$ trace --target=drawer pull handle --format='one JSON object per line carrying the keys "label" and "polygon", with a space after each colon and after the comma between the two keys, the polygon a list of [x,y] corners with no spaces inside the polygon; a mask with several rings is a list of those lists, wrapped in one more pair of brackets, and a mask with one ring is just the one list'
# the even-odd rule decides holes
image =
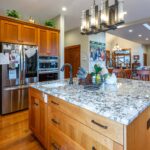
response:
{"label": "drawer pull handle", "polygon": [[60,146],[59,146],[55,143],[51,143],[52,147],[53,145],[54,150],[60,150]]}
{"label": "drawer pull handle", "polygon": [[150,129],[150,118],[147,122],[147,130]]}
{"label": "drawer pull handle", "polygon": [[96,150],[96,149],[93,145],[92,150]]}
{"label": "drawer pull handle", "polygon": [[53,101],[51,101],[51,103],[58,106],[59,104]]}
{"label": "drawer pull handle", "polygon": [[37,102],[36,104],[35,102],[34,105],[38,106]]}
{"label": "drawer pull handle", "polygon": [[97,121],[91,120],[92,123],[104,129],[107,129],[108,127],[96,122]]}
{"label": "drawer pull handle", "polygon": [[56,124],[60,124],[57,120],[53,119],[51,119],[52,122]]}

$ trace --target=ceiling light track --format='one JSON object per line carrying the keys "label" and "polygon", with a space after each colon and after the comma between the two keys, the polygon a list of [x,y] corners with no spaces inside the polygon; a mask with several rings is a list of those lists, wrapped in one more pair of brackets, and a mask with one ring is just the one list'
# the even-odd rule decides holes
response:
{"label": "ceiling light track", "polygon": [[124,24],[124,14],[125,16],[124,9],[124,0],[115,0],[115,2],[113,5],[109,6],[109,0],[101,0],[101,8],[99,11],[98,6],[97,4],[96,6],[95,0],[93,0],[93,4],[90,9],[82,11],[81,24],[81,34],[85,35],[96,34],[100,32],[105,32],[109,30],[113,30],[117,29],[117,26]]}

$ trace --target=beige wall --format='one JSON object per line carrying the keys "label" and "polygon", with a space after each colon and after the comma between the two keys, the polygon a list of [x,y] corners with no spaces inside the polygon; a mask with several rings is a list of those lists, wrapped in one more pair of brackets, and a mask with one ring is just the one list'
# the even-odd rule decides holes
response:
{"label": "beige wall", "polygon": [[[65,20],[63,19],[65,19],[64,15],[60,15],[58,16],[54,18],[53,18],[56,22],[56,28],[60,29],[60,39],[59,37],[60,41],[59,54],[60,55],[59,62],[61,68],[64,64],[64,40],[65,26]],[[59,77],[60,79],[64,79],[64,72],[59,72]]]}
{"label": "beige wall", "polygon": [[65,47],[68,46],[77,45],[81,45],[81,66],[90,72],[91,70],[91,65],[94,65],[89,61],[90,55],[90,50],[89,41],[93,41],[105,43],[105,33],[102,33],[94,35],[86,36],[88,35],[82,35],[80,34],[80,30],[81,29],[77,28],[76,29],[69,31],[65,33]]}
{"label": "beige wall", "polygon": [[88,62],[88,37],[86,36],[84,36],[80,34],[80,30],[78,28],[73,30],[72,30],[65,33],[65,47],[68,46],[76,45],[80,45],[81,47],[81,60],[80,58],[81,62],[81,66],[87,69],[88,69],[89,66],[87,62]]}
{"label": "beige wall", "polygon": [[133,63],[133,55],[140,55],[140,62],[143,66],[143,54],[145,50],[145,47],[141,44],[127,40],[116,36],[112,35],[108,33],[106,33],[106,49],[111,50],[112,50],[115,45],[118,44],[119,44],[120,48],[131,48],[132,59],[131,60]]}

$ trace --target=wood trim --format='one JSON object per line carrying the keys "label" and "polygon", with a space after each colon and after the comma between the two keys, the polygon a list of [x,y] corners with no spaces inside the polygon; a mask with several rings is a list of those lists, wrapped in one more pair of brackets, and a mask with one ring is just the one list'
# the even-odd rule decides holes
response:
{"label": "wood trim", "polygon": [[48,30],[60,32],[60,30],[58,29],[56,29],[42,25],[34,23],[31,23],[23,20],[17,19],[10,17],[4,16],[0,16],[0,20],[5,20],[18,23],[25,25],[27,25],[39,28],[47,29]]}
{"label": "wood trim", "polygon": [[76,48],[80,47],[81,50],[81,45],[72,45],[74,46],[69,46],[65,47],[65,49],[69,49]]}

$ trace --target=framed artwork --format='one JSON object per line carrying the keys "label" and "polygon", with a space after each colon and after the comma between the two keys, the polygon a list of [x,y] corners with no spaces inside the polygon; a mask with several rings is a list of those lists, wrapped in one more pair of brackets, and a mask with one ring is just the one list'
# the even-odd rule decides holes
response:
{"label": "framed artwork", "polygon": [[133,56],[135,61],[139,60],[140,58],[140,56],[139,55],[135,55]]}
{"label": "framed artwork", "polygon": [[96,42],[94,41],[90,41],[90,60],[93,61],[105,61],[106,59],[106,47],[105,43]]}

